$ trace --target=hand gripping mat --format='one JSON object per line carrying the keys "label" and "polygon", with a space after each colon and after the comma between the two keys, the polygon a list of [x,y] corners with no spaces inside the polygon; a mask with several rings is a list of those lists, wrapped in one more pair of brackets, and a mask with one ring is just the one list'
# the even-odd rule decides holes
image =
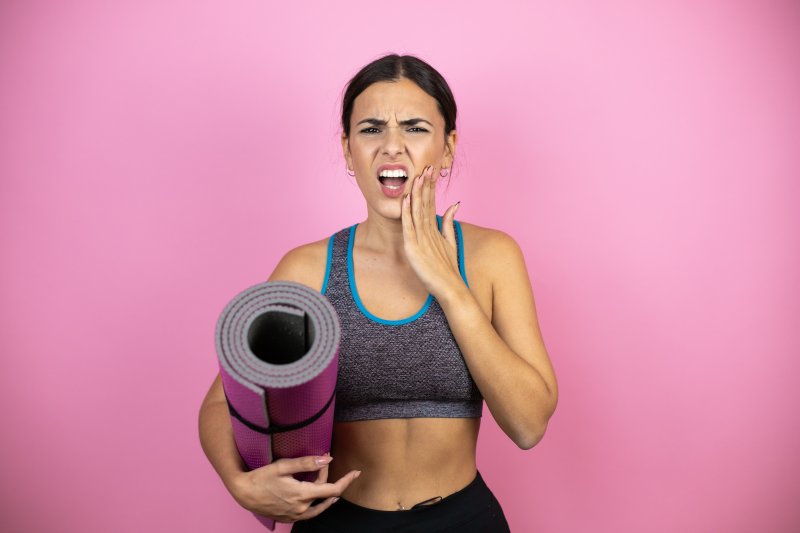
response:
{"label": "hand gripping mat", "polygon": [[[334,409],[334,395],[338,366],[340,327],[336,311],[323,295],[301,284],[292,282],[265,282],[246,289],[231,300],[220,315],[216,328],[216,346],[222,382],[231,415],[234,437],[238,451],[249,469],[259,468],[278,459],[324,454],[330,450]],[[255,515],[268,529],[275,529],[275,520],[259,515]],[[295,474],[298,480],[314,481],[316,472]]]}

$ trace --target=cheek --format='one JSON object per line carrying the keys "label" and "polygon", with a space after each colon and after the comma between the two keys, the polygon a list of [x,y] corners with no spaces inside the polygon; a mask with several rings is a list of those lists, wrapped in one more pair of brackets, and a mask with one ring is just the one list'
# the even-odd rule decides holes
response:
{"label": "cheek", "polygon": [[379,146],[379,143],[361,140],[351,144],[351,155],[356,160],[362,160],[373,158]]}
{"label": "cheek", "polygon": [[406,145],[410,151],[414,154],[428,158],[435,157],[441,154],[444,148],[444,142],[440,139],[433,139],[429,137],[427,138],[413,138],[409,139]]}

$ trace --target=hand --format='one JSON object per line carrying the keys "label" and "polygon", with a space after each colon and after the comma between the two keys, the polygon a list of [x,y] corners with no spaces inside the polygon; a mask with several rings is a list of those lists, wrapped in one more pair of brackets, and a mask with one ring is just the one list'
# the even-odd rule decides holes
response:
{"label": "hand", "polygon": [[[280,459],[263,467],[241,473],[234,481],[230,489],[233,496],[240,505],[250,511],[283,522],[293,522],[312,518],[320,514],[334,503],[355,478],[360,475],[360,471],[351,471],[334,483],[327,483],[328,465],[333,459],[327,453],[322,456],[309,456],[293,459]],[[318,471],[317,479],[313,482],[295,480],[293,473]],[[324,501],[312,507],[311,502],[324,497]]]}
{"label": "hand", "polygon": [[442,232],[439,231],[436,220],[435,187],[438,174],[434,174],[434,169],[432,165],[425,168],[419,177],[415,178],[410,193],[403,198],[401,211],[404,239],[404,248],[408,261],[420,280],[431,294],[439,300],[453,291],[463,282],[458,269],[456,239],[453,227],[453,219],[460,203],[450,206],[442,217]]}

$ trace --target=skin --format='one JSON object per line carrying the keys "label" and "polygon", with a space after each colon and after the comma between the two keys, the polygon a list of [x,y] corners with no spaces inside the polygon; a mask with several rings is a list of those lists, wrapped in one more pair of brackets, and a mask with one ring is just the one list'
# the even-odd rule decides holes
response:
{"label": "skin", "polygon": [[[353,252],[354,274],[363,305],[373,314],[389,321],[416,314],[430,292],[440,303],[470,372],[497,424],[518,447],[528,450],[541,440],[558,401],[557,381],[540,333],[530,281],[519,245],[507,234],[461,221],[469,289],[458,272],[456,241],[451,224],[458,206],[450,206],[443,215],[443,233],[436,225],[435,190],[441,168],[451,168],[457,139],[456,131],[444,135],[444,122],[435,100],[407,78],[395,81],[374,83],[354,100],[350,136],[342,136],[343,153],[367,204],[367,219],[357,225]],[[338,495],[365,507],[392,511],[437,496],[445,497],[465,487],[476,475],[475,453],[480,419],[460,418],[385,419],[335,423],[331,456],[282,460],[247,473],[235,448],[222,387],[218,375],[200,409],[200,435],[204,450],[234,498],[247,509],[286,521],[305,520],[327,509]],[[269,279],[295,281],[320,291],[324,280],[328,238],[294,248],[283,257]],[[384,163],[404,163],[409,175],[402,197],[390,198],[383,194],[376,170]],[[317,482],[298,482],[290,476],[291,471],[319,471]],[[401,123],[414,117],[425,120],[412,125]],[[314,498],[326,498],[320,505],[309,507]],[[369,119],[384,121],[379,125],[360,122]]]}

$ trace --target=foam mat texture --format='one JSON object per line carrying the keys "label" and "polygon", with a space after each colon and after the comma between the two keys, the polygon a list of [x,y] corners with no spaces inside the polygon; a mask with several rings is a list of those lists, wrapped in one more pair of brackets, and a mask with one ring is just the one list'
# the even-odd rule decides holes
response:
{"label": "foam mat texture", "polygon": [[[279,459],[323,454],[330,450],[335,402],[334,394],[338,368],[340,326],[336,311],[325,296],[303,285],[292,282],[265,282],[253,286],[236,295],[225,307],[218,320],[216,330],[216,347],[224,391],[232,413],[231,418],[237,449],[249,469],[259,468]],[[260,515],[255,515],[268,529],[274,529],[276,521]],[[294,475],[299,480],[312,481],[317,477],[315,472]],[[287,430],[285,426],[302,426]]]}

